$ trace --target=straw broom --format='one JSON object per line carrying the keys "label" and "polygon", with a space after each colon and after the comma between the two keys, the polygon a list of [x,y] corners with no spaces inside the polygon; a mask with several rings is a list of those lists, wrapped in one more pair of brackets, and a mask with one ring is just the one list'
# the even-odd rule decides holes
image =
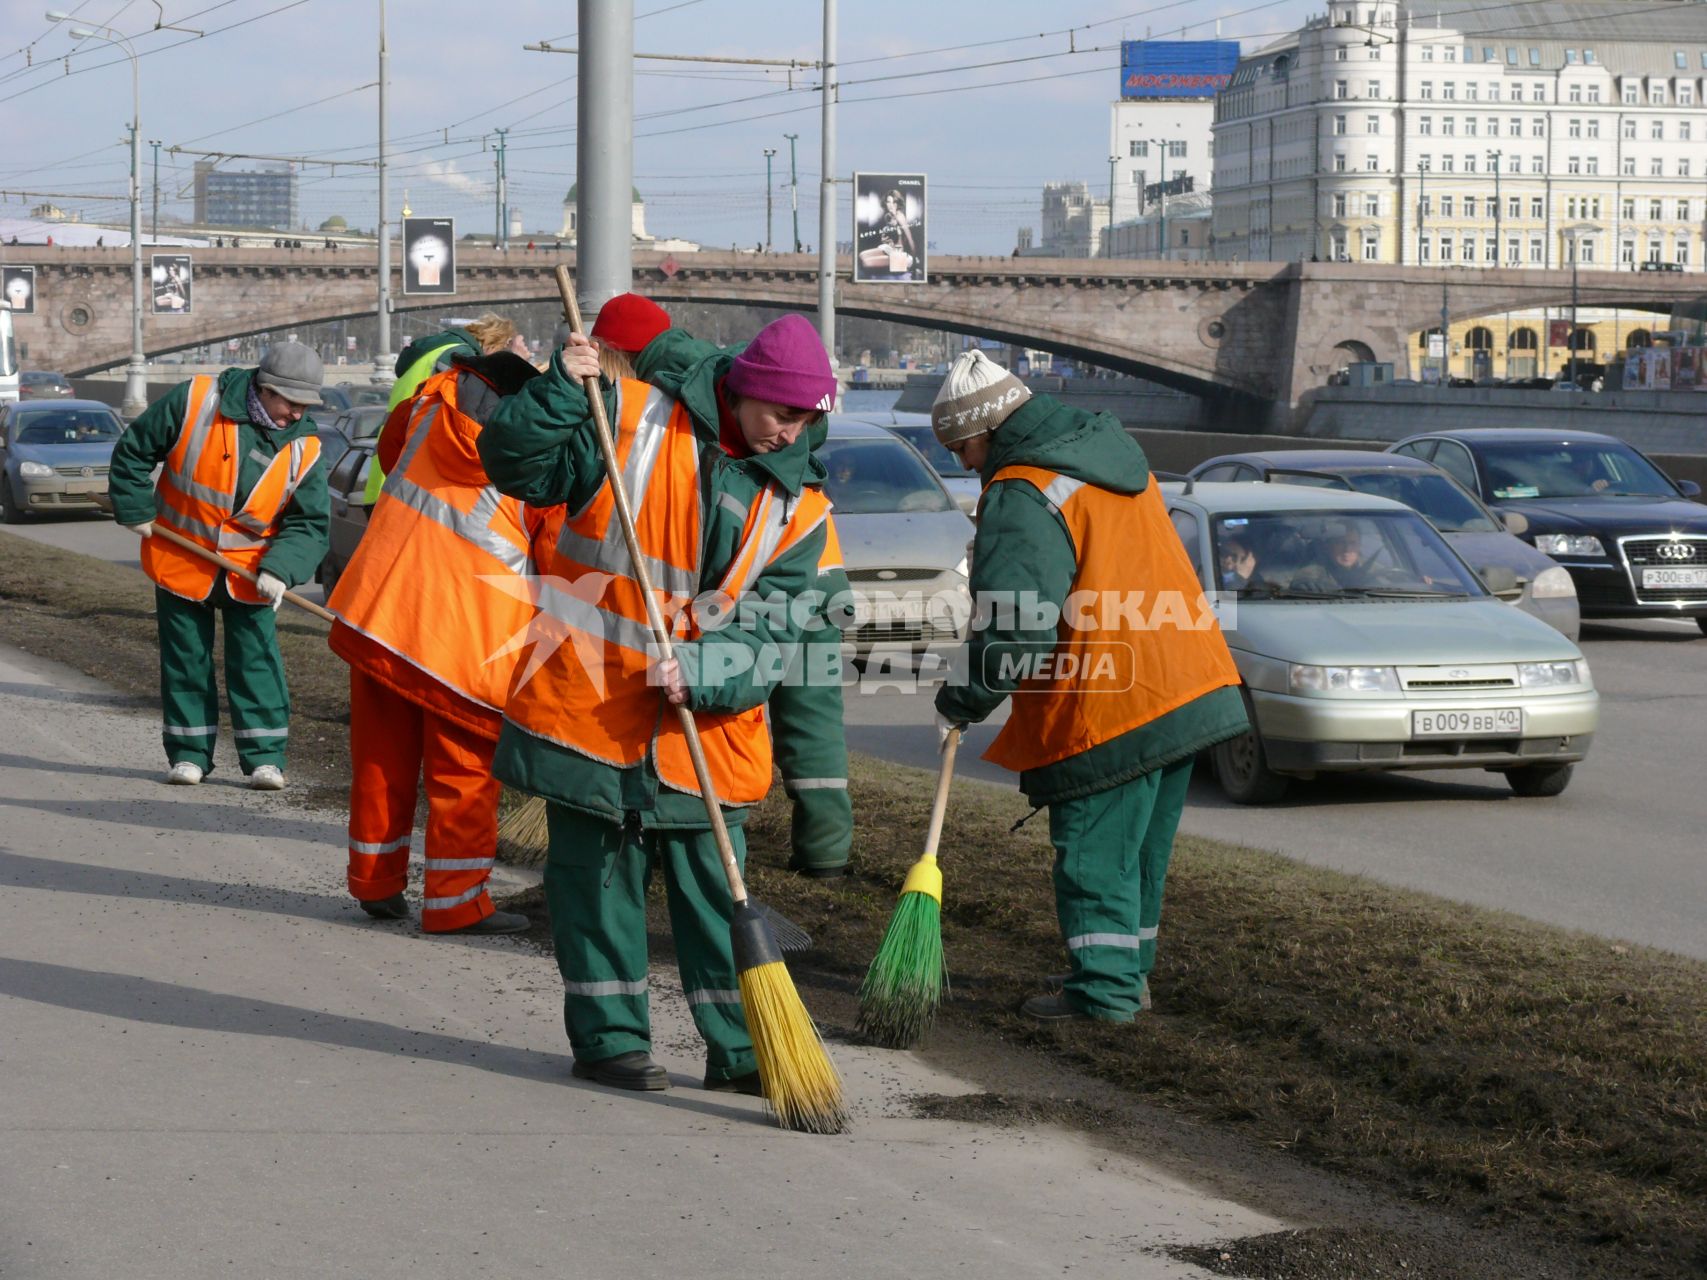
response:
{"label": "straw broom", "polygon": [[942,875],[936,858],[961,730],[951,727],[945,741],[924,853],[908,872],[896,909],[859,990],[858,1030],[873,1043],[890,1048],[907,1048],[916,1045],[933,1024],[947,981],[941,932]]}
{"label": "straw broom", "polygon": [[[848,1122],[841,1081],[785,967],[772,913],[749,897],[726,829],[692,711],[684,704],[675,706],[733,900],[732,947],[747,1026],[755,1048],[763,1094],[783,1128],[827,1134],[843,1132]],[[597,377],[588,377],[585,386],[618,517],[646,606],[652,636],[665,662],[673,659],[673,649],[641,551]],[[574,334],[584,330],[568,269],[560,264],[555,272],[567,320]]]}

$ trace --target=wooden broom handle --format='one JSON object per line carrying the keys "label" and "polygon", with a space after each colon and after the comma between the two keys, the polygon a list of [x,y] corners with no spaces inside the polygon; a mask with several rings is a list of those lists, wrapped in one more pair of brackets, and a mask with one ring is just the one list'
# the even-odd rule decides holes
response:
{"label": "wooden broom handle", "polygon": [[[252,583],[259,581],[257,573],[221,554],[205,547],[155,522],[150,536],[160,537]],[[337,616],[324,608],[286,589],[282,599],[330,623],[337,622]]]}
{"label": "wooden broom handle", "polygon": [[[617,458],[617,446],[607,416],[597,376],[583,379],[585,393],[591,407],[599,447],[605,463],[616,511],[646,606],[649,627],[665,661],[673,659],[674,651],[639,543],[629,500],[623,485]],[[692,710],[684,703],[675,706],[733,900],[739,906],[748,896],[717,798],[712,778]],[[573,333],[583,334],[582,319],[567,266],[557,265],[555,273],[567,321]]]}
{"label": "wooden broom handle", "polygon": [[932,808],[924,852],[924,856],[933,857],[937,854],[940,837],[944,822],[957,749],[961,739],[961,728],[951,727],[944,743],[938,782]]}

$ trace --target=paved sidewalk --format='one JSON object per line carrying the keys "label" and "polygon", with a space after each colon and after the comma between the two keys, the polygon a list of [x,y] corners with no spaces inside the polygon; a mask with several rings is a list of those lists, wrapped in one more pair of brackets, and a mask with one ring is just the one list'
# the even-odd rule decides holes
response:
{"label": "paved sidewalk", "polygon": [[1205,1274],[1150,1252],[1156,1246],[1263,1232],[1283,1225],[1053,1130],[1003,1130],[906,1118],[907,1095],[967,1089],[906,1055],[833,1044],[856,1121],[848,1137],[785,1134],[765,1119],[760,1101],[701,1092],[699,1045],[672,972],[652,975],[659,1054],[676,1084],[668,1094],[628,1096],[572,1080],[560,1016],[560,980],[550,959],[507,939],[426,939],[411,925],[368,923],[344,892],[341,827],[334,818],[244,790],[229,753],[201,788],[166,788],[156,720],[135,702],[54,665],[0,648],[0,1257],[2,1277],[469,1277],[729,1277],[1104,1276],[1135,1280]]}

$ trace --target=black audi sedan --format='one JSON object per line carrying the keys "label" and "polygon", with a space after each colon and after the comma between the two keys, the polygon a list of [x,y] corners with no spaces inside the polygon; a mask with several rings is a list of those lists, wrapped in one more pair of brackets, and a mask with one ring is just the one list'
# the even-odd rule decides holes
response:
{"label": "black audi sedan", "polygon": [[1522,537],[1563,564],[1575,581],[1581,615],[1586,618],[1661,616],[1690,617],[1707,633],[1707,506],[1694,500],[1702,490],[1691,481],[1675,481],[1637,450],[1615,437],[1583,431],[1536,428],[1453,429],[1418,435],[1395,443],[1388,451],[1421,458],[1448,472],[1502,515],[1519,514],[1528,522]]}

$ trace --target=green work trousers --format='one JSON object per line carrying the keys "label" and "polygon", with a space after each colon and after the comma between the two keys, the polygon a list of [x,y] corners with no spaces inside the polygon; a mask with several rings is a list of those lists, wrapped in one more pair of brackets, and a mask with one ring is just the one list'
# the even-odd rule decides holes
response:
{"label": "green work trousers", "polygon": [[219,712],[214,654],[215,614],[223,617],[226,691],[238,755],[245,776],[261,765],[284,767],[289,717],[289,701],[282,659],[277,645],[274,612],[269,605],[250,605],[233,601],[220,581],[206,602],[192,602],[157,586],[156,601],[160,653],[163,741],[169,763],[192,762],[206,772],[211,769]]}
{"label": "green work trousers", "polygon": [[[637,821],[622,826],[555,803],[547,805],[549,842],[544,884],[558,965],[565,982],[564,1022],[575,1056],[590,1063],[635,1050],[651,1052],[645,889],[653,866],[662,872],[682,983],[694,1022],[707,1046],[707,1074],[718,1080],[756,1071],[756,1060],[745,1022],[731,947],[732,903],[714,838],[710,830],[643,829]],[[741,829],[728,831],[738,860],[744,862],[745,846]]]}
{"label": "green work trousers", "polygon": [[1053,873],[1059,922],[1073,965],[1064,987],[1067,1000],[1081,1012],[1108,1021],[1131,1021],[1138,1010],[1154,962],[1167,867],[1190,780],[1192,762],[1190,757],[1102,792],[1049,805],[1051,839],[1057,852]]}

